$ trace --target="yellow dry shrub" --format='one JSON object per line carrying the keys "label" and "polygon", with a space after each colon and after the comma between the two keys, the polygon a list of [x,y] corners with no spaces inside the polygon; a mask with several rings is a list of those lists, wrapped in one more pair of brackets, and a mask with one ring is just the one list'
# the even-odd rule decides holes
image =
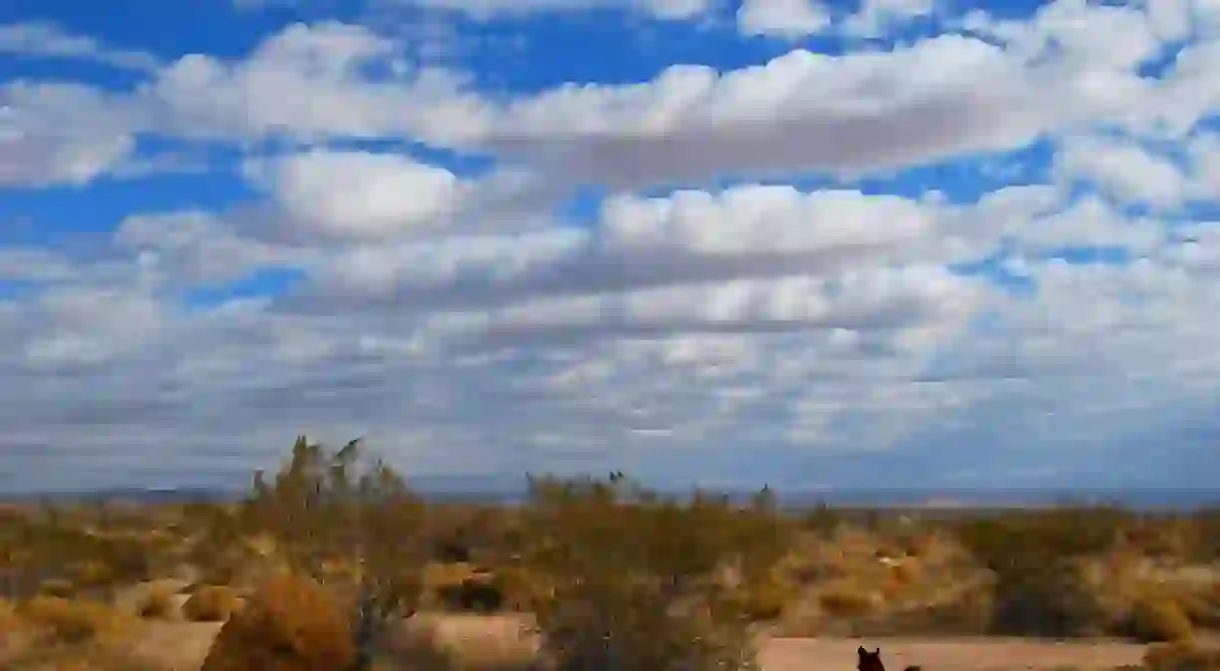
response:
{"label": "yellow dry shrub", "polygon": [[818,595],[819,604],[824,612],[833,617],[857,617],[872,613],[878,605],[876,596],[853,581],[847,580],[835,580],[823,586]]}
{"label": "yellow dry shrub", "polygon": [[891,566],[890,571],[890,576],[891,582],[904,587],[914,584],[923,576],[917,561],[913,558],[911,558]]}
{"label": "yellow dry shrub", "polygon": [[76,601],[58,597],[39,596],[20,605],[16,610],[16,614],[27,626],[57,642],[77,643],[108,639],[126,632],[132,624],[131,618],[120,611],[108,605],[91,601]]}
{"label": "yellow dry shrub", "polygon": [[1202,647],[1192,642],[1184,641],[1177,641],[1168,643],[1158,643],[1147,646],[1143,659],[1144,667],[1150,671],[1220,671],[1220,649]]}
{"label": "yellow dry shrub", "polygon": [[512,611],[523,612],[531,612],[536,609],[539,603],[548,596],[552,589],[544,577],[524,568],[511,566],[496,570],[496,582],[503,592],[505,599],[505,608]]}
{"label": "yellow dry shrub", "polygon": [[177,613],[178,609],[173,590],[163,585],[151,585],[145,593],[140,595],[135,608],[136,613],[139,617],[147,619],[170,619]]}
{"label": "yellow dry shrub", "polygon": [[1189,640],[1193,637],[1194,629],[1190,619],[1180,603],[1168,596],[1144,595],[1137,599],[1132,607],[1130,627],[1132,636],[1142,641],[1151,643]]}
{"label": "yellow dry shrub", "polygon": [[246,605],[229,619],[221,629],[200,671],[332,671],[346,669],[355,657],[355,650],[346,613],[336,599],[315,581],[290,575],[272,577],[254,594]]}
{"label": "yellow dry shrub", "polygon": [[220,622],[228,620],[243,604],[232,587],[207,585],[198,587],[182,606],[182,615],[188,620],[198,622]]}
{"label": "yellow dry shrub", "polygon": [[773,621],[782,616],[790,598],[791,588],[775,580],[770,580],[746,591],[743,597],[742,609],[745,616],[754,621]]}
{"label": "yellow dry shrub", "polygon": [[38,590],[38,594],[42,596],[64,598],[66,599],[71,597],[75,591],[76,586],[68,579],[48,579],[39,583]]}
{"label": "yellow dry shrub", "polygon": [[14,625],[17,619],[17,605],[8,599],[0,597],[0,630],[5,630]]}

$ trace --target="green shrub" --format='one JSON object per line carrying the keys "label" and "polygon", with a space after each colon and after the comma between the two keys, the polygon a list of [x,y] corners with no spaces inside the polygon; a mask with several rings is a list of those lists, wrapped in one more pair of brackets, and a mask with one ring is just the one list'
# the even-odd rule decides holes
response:
{"label": "green shrub", "polygon": [[[528,515],[535,544],[528,556],[529,563],[553,589],[540,600],[537,615],[542,640],[541,659],[544,666],[555,671],[576,671],[590,668],[617,671],[641,669],[697,671],[753,669],[757,667],[745,603],[736,596],[768,579],[775,564],[787,549],[788,529],[766,499],[755,500],[755,506],[742,510],[721,499],[698,494],[690,504],[681,504],[613,480],[609,483],[533,481]],[[724,585],[723,573],[731,566],[734,585]]]}

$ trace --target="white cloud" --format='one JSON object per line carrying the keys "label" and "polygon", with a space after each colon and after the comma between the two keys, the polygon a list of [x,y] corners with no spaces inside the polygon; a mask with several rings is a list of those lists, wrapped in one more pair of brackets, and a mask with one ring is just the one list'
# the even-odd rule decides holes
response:
{"label": "white cloud", "polygon": [[770,35],[792,38],[818,33],[830,25],[831,17],[829,10],[820,0],[745,0],[737,12],[738,27],[744,35]]}
{"label": "white cloud", "polygon": [[248,163],[246,172],[255,182],[270,191],[291,221],[311,228],[313,233],[330,236],[356,238],[388,238],[421,226],[433,226],[455,214],[469,190],[453,173],[397,155],[356,152],[332,152],[314,151],[273,160]]}
{"label": "white cloud", "polygon": [[293,265],[306,262],[317,254],[312,251],[268,244],[251,235],[243,235],[221,217],[198,210],[185,210],[166,214],[132,215],[120,222],[113,236],[113,244],[119,254],[132,256],[142,264],[145,272],[156,273],[161,281],[177,288],[194,285],[233,282],[262,267],[277,265]]}
{"label": "white cloud", "polygon": [[1170,159],[1153,154],[1133,141],[1101,137],[1077,137],[1068,138],[1063,147],[1055,156],[1056,168],[1062,179],[1081,180],[1096,185],[1121,202],[1128,203],[1146,203],[1161,207],[1173,207],[1181,204],[1186,188],[1186,176]]}
{"label": "white cloud", "polygon": [[[441,139],[458,132],[467,133],[480,122],[481,102],[460,92],[461,81],[443,70],[410,68],[400,45],[363,27],[328,21],[309,25],[296,23],[263,41],[245,61],[228,62],[203,54],[186,55],[159,72],[154,82],[138,91],[136,103],[158,113],[150,130],[199,137],[242,140],[277,135],[309,140],[340,136],[372,138],[416,133]],[[375,65],[388,69],[389,77],[373,77],[367,69]]]}
{"label": "white cloud", "polygon": [[572,12],[603,8],[622,9],[637,11],[665,20],[687,20],[702,15],[711,9],[713,0],[378,0],[383,4],[407,4],[436,9],[459,11],[483,21],[506,15],[522,15],[545,12]]}
{"label": "white cloud", "polygon": [[[411,472],[600,467],[716,478],[803,478],[858,484],[881,468],[949,474],[973,472],[995,484],[1011,473],[1043,474],[1047,483],[1100,482],[1110,464],[1115,483],[1169,481],[1144,446],[1152,434],[1203,479],[1202,435],[1214,428],[1220,227],[1181,205],[1209,201],[1220,181],[1217,138],[1198,124],[1220,110],[1214,74],[1220,53],[1200,3],[1113,7],[1063,0],[1020,22],[976,14],[960,19],[967,32],[830,56],[799,49],[738,69],[676,63],[637,84],[582,82],[525,93],[478,90],[492,79],[412,63],[411,45],[363,27],[330,22],[291,25],[264,39],[245,57],[185,54],[127,89],[23,78],[0,84],[0,180],[6,188],[78,183],[79,213],[137,158],[146,138],[240,154],[232,173],[208,176],[255,192],[222,204],[205,188],[149,192],[167,211],[128,210],[102,236],[0,248],[0,451],[50,479],[89,481],[122,472],[135,479],[223,478],[265,461],[301,430],[337,440],[364,433]],[[827,26],[812,4],[748,4],[737,17],[740,32],[886,34],[899,23],[943,8],[928,3],[877,0]],[[483,1],[448,5],[483,21],[564,6]],[[306,279],[287,296],[258,295],[258,271],[299,268]],[[1086,264],[1048,258],[1075,247],[1123,247],[1136,261]],[[1200,34],[1157,79],[1137,72],[1172,38]],[[1038,140],[1055,149],[1045,167],[1037,150],[1017,169],[983,172],[961,158],[1005,162]],[[709,5],[685,1],[632,7],[659,18],[702,17]],[[986,259],[1020,278],[1013,287],[987,275]],[[597,186],[605,198],[568,200],[582,183]],[[476,170],[462,166],[469,151],[494,165]],[[710,30],[689,39],[728,39],[726,31]]]}
{"label": "white cloud", "polygon": [[456,236],[439,242],[408,240],[400,244],[363,243],[321,261],[317,290],[327,303],[342,303],[356,297],[381,301],[409,295],[414,306],[479,304],[538,294],[586,294],[640,288],[720,281],[777,278],[787,275],[834,275],[853,267],[875,267],[891,262],[968,260],[984,250],[966,239],[952,236],[958,215],[922,203],[891,196],[868,196],[855,190],[803,192],[787,186],[745,185],[716,194],[687,190],[660,199],[618,194],[604,202],[597,224],[589,231],[568,227],[511,235]]}
{"label": "white cloud", "polygon": [[130,158],[135,147],[132,131],[137,113],[102,93],[82,85],[66,84],[45,84],[18,80],[0,85],[0,184],[23,186],[43,186],[60,182],[83,184],[114,170]]}
{"label": "white cloud", "polygon": [[0,185],[19,186],[44,186],[57,183],[82,185],[110,172],[131,156],[136,144],[131,136],[121,135],[108,138],[36,137],[17,135],[0,139]]}
{"label": "white cloud", "polygon": [[665,180],[698,181],[725,172],[780,174],[789,171],[826,171],[845,176],[904,167],[966,153],[1007,151],[1025,146],[1043,134],[1094,123],[1124,120],[1153,93],[1152,84],[1125,70],[1103,64],[1085,70],[1070,61],[1031,64],[981,40],[947,34],[886,52],[853,52],[833,57],[797,49],[761,65],[718,75],[711,67],[673,66],[648,83],[639,85],[566,87],[512,104],[493,126],[487,143],[512,155],[521,155],[568,179],[636,185]]}
{"label": "white cloud", "polygon": [[937,7],[936,0],[862,0],[859,10],[844,21],[844,30],[850,34],[872,37],[880,36],[893,24],[900,24],[916,17],[933,14]]}
{"label": "white cloud", "polygon": [[143,51],[114,49],[92,38],[66,32],[55,24],[44,22],[20,22],[0,26],[0,53],[34,57],[54,57],[89,60],[119,68],[152,71],[160,65],[158,59]]}

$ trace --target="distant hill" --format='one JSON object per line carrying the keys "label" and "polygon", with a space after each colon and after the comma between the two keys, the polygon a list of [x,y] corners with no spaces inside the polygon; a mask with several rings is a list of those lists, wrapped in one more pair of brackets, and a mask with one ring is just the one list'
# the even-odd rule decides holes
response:
{"label": "distant hill", "polygon": [[[1185,510],[1208,506],[1220,506],[1220,489],[1049,490],[898,490],[788,490],[776,489],[781,506],[792,508],[808,508],[823,503],[843,507],[955,510],[987,508],[1038,507],[1065,503],[1086,504],[1114,503],[1137,509],[1168,509]],[[149,504],[223,501],[236,499],[242,491],[188,486],[150,488],[124,487],[82,491],[0,495],[0,502],[27,503],[42,500],[72,502],[107,500]],[[409,481],[410,485],[427,500],[439,503],[510,504],[522,502],[526,492],[524,482],[500,478],[447,476],[414,478]],[[744,500],[755,490],[739,489],[726,492],[732,497]],[[690,490],[685,488],[671,492],[680,495]]]}

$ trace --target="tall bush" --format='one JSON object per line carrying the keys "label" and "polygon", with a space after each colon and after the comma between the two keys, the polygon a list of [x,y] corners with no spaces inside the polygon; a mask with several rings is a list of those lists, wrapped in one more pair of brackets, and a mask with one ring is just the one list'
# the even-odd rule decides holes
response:
{"label": "tall bush", "polygon": [[658,671],[743,670],[757,667],[745,602],[733,596],[762,582],[787,547],[788,527],[774,511],[774,501],[764,494],[744,508],[731,505],[727,499],[699,493],[686,505],[627,484],[623,479],[570,481],[549,479],[531,479],[528,523],[534,544],[525,559],[551,589],[537,603],[543,664],[560,671],[623,671],[646,668]]}

